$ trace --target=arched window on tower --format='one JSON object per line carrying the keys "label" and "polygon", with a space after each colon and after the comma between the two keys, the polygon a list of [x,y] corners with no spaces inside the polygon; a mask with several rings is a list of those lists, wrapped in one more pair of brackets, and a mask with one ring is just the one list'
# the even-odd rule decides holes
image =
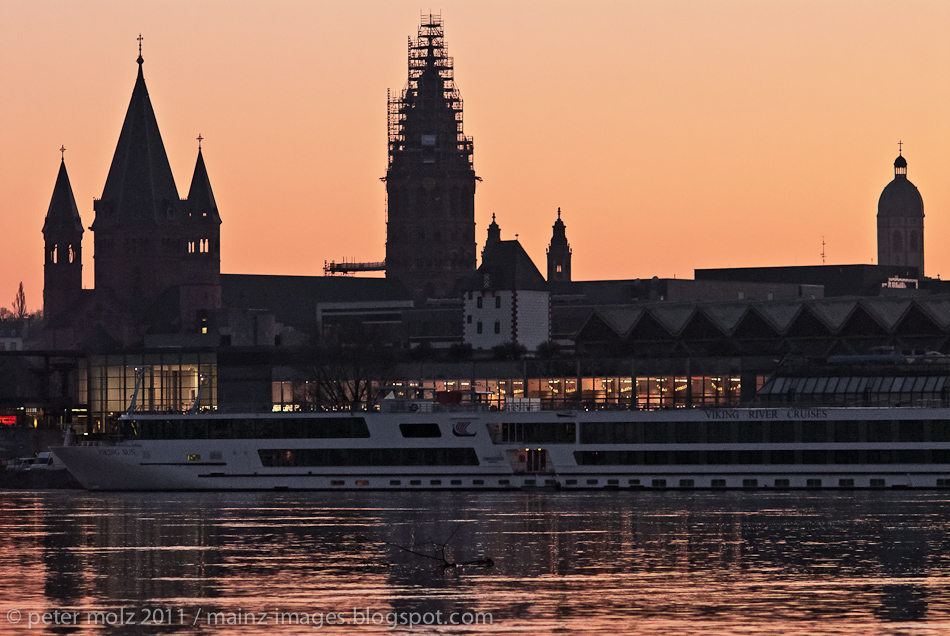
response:
{"label": "arched window on tower", "polygon": [[48,261],[52,264],[56,264],[57,260],[57,251],[58,245],[54,244],[51,249],[49,255]]}
{"label": "arched window on tower", "polygon": [[903,239],[900,230],[894,230],[892,237],[892,246],[893,250],[898,251],[903,251]]}
{"label": "arched window on tower", "polygon": [[919,244],[918,232],[912,230],[909,235],[909,249],[912,251],[917,251],[920,249]]}

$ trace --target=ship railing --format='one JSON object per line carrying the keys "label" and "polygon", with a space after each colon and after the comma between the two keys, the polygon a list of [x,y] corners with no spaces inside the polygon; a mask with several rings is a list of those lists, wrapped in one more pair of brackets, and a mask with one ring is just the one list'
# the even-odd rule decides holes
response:
{"label": "ship railing", "polygon": [[[431,399],[382,399],[374,403],[360,403],[349,405],[315,404],[309,403],[276,405],[272,403],[230,404],[213,407],[199,407],[197,413],[237,414],[258,413],[339,413],[380,411],[390,413],[456,413],[559,411],[589,412],[594,411],[660,411],[684,409],[708,409],[763,408],[789,406],[802,407],[843,407],[886,408],[891,407],[950,408],[950,398],[937,394],[914,395],[884,394],[843,394],[832,397],[809,395],[784,395],[757,396],[750,401],[687,402],[683,401],[645,402],[635,398],[591,399],[509,398],[501,400],[469,401],[447,404]],[[123,419],[135,419],[135,415],[183,415],[189,410],[181,405],[153,406],[138,407],[133,413],[123,414]]]}
{"label": "ship railing", "polygon": [[[646,403],[628,399],[584,399],[518,398],[501,400],[471,401],[447,404],[431,399],[411,399],[382,399],[375,403],[361,403],[350,405],[340,405],[304,403],[288,404],[257,403],[253,404],[230,404],[213,407],[199,407],[195,413],[237,414],[296,413],[336,413],[380,411],[390,413],[449,413],[454,412],[467,413],[500,411],[511,412],[564,411],[645,411],[693,408],[737,408],[750,405],[730,402],[688,404],[684,402]],[[138,415],[185,415],[189,409],[174,405],[165,407],[164,406],[137,407],[134,412],[123,414],[123,419],[134,419]]]}
{"label": "ship railing", "polygon": [[129,436],[117,434],[112,434],[90,433],[91,434],[78,435],[73,439],[69,445],[74,446],[114,446],[118,443],[132,438],[134,436]]}

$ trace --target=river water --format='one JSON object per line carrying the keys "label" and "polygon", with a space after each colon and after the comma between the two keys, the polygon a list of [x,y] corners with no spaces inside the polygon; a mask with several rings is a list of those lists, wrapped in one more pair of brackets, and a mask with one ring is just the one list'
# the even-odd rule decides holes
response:
{"label": "river water", "polygon": [[950,634],[950,496],[937,492],[622,492],[560,493],[556,492],[126,493],[91,494],[80,491],[0,491],[0,633],[251,634],[279,633],[384,634],[751,634]]}

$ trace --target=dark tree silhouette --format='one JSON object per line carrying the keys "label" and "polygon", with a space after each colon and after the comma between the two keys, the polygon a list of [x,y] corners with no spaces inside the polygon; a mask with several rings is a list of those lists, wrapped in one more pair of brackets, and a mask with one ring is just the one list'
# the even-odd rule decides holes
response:
{"label": "dark tree silhouette", "polygon": [[14,300],[12,312],[14,319],[21,320],[26,317],[27,313],[26,300],[22,280],[19,285],[18,291]]}

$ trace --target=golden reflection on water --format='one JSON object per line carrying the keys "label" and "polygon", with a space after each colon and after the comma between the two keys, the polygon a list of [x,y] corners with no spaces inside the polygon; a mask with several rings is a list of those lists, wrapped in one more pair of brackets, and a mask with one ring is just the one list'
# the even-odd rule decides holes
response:
{"label": "golden reflection on water", "polygon": [[[950,501],[941,493],[561,493],[105,493],[40,491],[0,493],[0,633],[122,633],[137,634],[324,633],[368,635],[394,633],[390,620],[477,621],[478,625],[416,625],[410,633],[471,634],[927,634],[950,633]],[[494,567],[442,565],[491,558]],[[76,624],[62,625],[64,615]]]}

